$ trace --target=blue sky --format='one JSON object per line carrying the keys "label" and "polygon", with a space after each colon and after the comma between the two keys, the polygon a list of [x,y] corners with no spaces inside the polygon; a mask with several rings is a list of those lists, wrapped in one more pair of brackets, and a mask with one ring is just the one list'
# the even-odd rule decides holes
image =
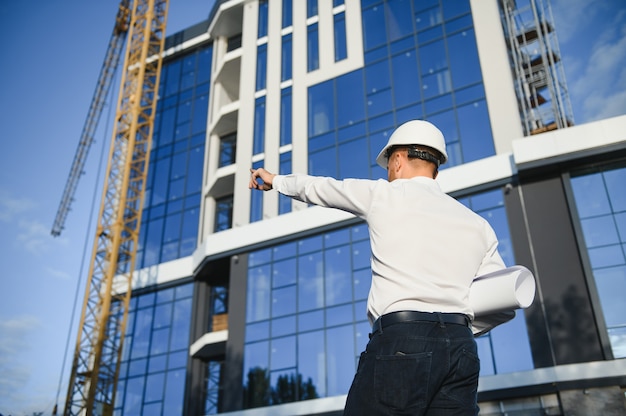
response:
{"label": "blue sky", "polygon": [[[118,0],[0,0],[0,38],[2,42],[0,74],[0,258],[4,271],[0,278],[0,414],[19,416],[38,411],[50,414],[55,404],[69,330],[71,353],[77,330],[69,327],[79,278],[87,274],[89,252],[84,249],[92,244],[94,219],[90,217],[95,190],[103,180],[98,175],[103,145],[110,137],[110,127],[103,122],[92,149],[63,233],[60,237],[51,237],[50,231],[74,155],[112,29]],[[622,0],[551,0],[576,125],[626,113],[626,2]],[[212,0],[170,0],[167,34],[173,33],[208,17]],[[58,401],[59,407],[64,404],[69,367],[68,361],[63,368],[64,382]],[[78,293],[79,304],[83,299],[82,285]],[[103,121],[109,110],[105,107]]]}

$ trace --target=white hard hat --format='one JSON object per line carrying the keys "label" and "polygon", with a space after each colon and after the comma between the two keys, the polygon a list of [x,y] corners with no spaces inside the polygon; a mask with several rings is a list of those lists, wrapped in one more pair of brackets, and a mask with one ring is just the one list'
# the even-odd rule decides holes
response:
{"label": "white hard hat", "polygon": [[382,149],[376,159],[377,164],[387,170],[387,151],[390,147],[400,145],[422,145],[430,147],[440,152],[442,156],[441,164],[445,163],[448,159],[444,137],[441,131],[431,123],[423,120],[412,120],[401,125],[394,131],[385,147]]}

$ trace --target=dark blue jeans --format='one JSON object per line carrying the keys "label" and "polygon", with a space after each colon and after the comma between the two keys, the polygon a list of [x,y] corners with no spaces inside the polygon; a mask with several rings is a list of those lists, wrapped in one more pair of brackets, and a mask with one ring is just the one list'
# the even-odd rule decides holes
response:
{"label": "dark blue jeans", "polygon": [[343,416],[412,415],[442,416],[465,415],[478,415],[477,390],[480,365],[476,345],[471,329],[462,325],[420,321],[418,322],[404,322],[390,325],[372,335],[365,352],[361,354],[357,371],[348,395]]}

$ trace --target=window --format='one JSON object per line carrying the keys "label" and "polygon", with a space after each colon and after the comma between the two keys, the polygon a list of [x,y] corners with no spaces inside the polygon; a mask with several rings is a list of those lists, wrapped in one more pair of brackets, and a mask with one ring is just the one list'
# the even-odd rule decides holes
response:
{"label": "window", "polygon": [[282,90],[281,95],[280,122],[280,147],[292,143],[292,91],[291,86]]}
{"label": "window", "polygon": [[290,33],[282,36],[281,63],[281,81],[286,81],[292,78],[292,34]]}
{"label": "window", "polygon": [[307,37],[307,67],[308,73],[319,68],[319,48],[318,29],[318,25],[319,24],[315,23],[308,26]]}
{"label": "window", "polygon": [[253,153],[254,155],[259,154],[264,152],[265,124],[265,95],[256,99],[254,121]]}
{"label": "window", "polygon": [[258,38],[266,37],[268,33],[268,0],[259,0],[258,23]]}
{"label": "window", "polygon": [[318,13],[318,0],[307,0],[307,18],[309,18],[317,15]]}
{"label": "window", "polygon": [[[280,159],[279,174],[284,175],[292,173],[292,156],[291,152],[287,152],[280,154]],[[292,201],[291,198],[281,194],[279,194],[279,214],[291,212],[291,205]]]}
{"label": "window", "polygon": [[366,301],[371,280],[369,268],[370,253],[366,226],[358,225],[306,238],[253,252],[249,254],[248,289],[246,307],[246,328],[244,352],[244,408],[258,407],[302,400],[346,394],[352,381],[359,354],[365,347],[370,329],[366,317]]}
{"label": "window", "polygon": [[264,90],[266,88],[267,70],[267,44],[263,44],[258,46],[257,53],[257,60],[256,83],[256,91]]}
{"label": "window", "polygon": [[[524,314],[518,312],[513,320],[495,328],[487,334],[476,339],[481,363],[481,376],[529,370],[534,368]],[[499,241],[498,250],[506,265],[511,267],[515,262],[502,191],[498,189],[458,199],[465,205],[486,219],[495,231]]]}
{"label": "window", "polygon": [[293,0],[282,0],[282,28],[286,28],[287,27],[292,26],[293,6]]}
{"label": "window", "polygon": [[626,358],[626,310],[623,300],[626,289],[626,194],[623,187],[626,182],[626,167],[613,167],[572,177],[571,182],[573,194],[580,221],[585,247],[597,290],[614,358]]}
{"label": "window", "polygon": [[236,153],[237,135],[233,133],[220,138],[220,143],[219,162],[218,167],[222,167],[230,165],[236,163]]}
{"label": "window", "polygon": [[347,58],[346,30],[345,13],[343,12],[334,15],[334,37],[335,57],[335,61],[339,61]]}
{"label": "window", "polygon": [[211,72],[212,46],[197,49],[163,64],[160,91],[165,96],[159,103],[155,116],[155,129],[145,194],[145,201],[138,245],[136,267],[143,268],[191,254],[196,245],[198,225],[201,186],[202,182],[209,88],[208,82]]}
{"label": "window", "polygon": [[216,199],[215,219],[214,228],[214,232],[217,232],[232,228],[233,200],[233,195],[229,195],[224,197]]}
{"label": "window", "polygon": [[130,304],[115,404],[115,413],[120,416],[142,414],[182,414],[183,405],[191,313],[193,283],[186,283],[180,286],[165,288],[131,297]]}

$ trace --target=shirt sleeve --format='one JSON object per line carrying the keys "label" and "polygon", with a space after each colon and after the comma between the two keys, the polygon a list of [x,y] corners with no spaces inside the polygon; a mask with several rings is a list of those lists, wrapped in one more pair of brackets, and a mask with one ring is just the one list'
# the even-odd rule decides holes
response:
{"label": "shirt sleeve", "polygon": [[273,188],[282,194],[303,202],[325,207],[336,208],[364,218],[370,206],[376,181],[360,179],[354,179],[338,180],[334,178],[292,174],[290,175],[276,175],[273,179]]}
{"label": "shirt sleeve", "polygon": [[504,269],[506,266],[498,251],[498,241],[495,233],[493,229],[486,220],[484,224],[485,228],[486,240],[488,245],[487,250],[476,274],[476,277],[480,276],[499,270]]}

